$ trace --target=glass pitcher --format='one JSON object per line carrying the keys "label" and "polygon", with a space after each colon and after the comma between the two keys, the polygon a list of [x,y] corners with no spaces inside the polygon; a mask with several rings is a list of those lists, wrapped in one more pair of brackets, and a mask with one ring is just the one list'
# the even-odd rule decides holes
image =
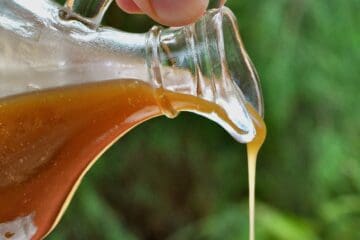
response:
{"label": "glass pitcher", "polygon": [[248,143],[257,134],[247,106],[256,110],[259,115],[263,116],[263,102],[257,74],[244,48],[239,35],[235,18],[227,7],[209,10],[198,22],[184,27],[172,28],[153,27],[145,34],[127,33],[107,27],[99,26],[102,18],[112,0],[68,0],[64,7],[48,0],[7,0],[0,3],[0,237],[19,239],[40,239],[50,232],[59,220],[84,174],[94,162],[112,143],[139,124],[151,118],[162,115],[174,118],[181,111],[193,112],[215,121],[239,142]]}

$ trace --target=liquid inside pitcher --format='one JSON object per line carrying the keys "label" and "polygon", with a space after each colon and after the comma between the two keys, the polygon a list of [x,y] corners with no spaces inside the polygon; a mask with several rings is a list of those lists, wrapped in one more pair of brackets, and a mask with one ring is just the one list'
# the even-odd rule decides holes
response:
{"label": "liquid inside pitcher", "polygon": [[[256,135],[256,128],[252,119],[256,115],[261,119],[263,108],[261,92],[256,73],[242,45],[234,16],[227,7],[208,11],[198,22],[184,27],[164,29],[155,26],[147,34],[132,34],[105,27],[98,27],[99,17],[85,18],[50,1],[44,0],[29,1],[23,0],[0,1],[0,204],[0,233],[4,236],[22,236],[26,239],[41,239],[55,226],[69,202],[82,177],[94,162],[112,143],[139,124],[151,118],[162,115],[174,118],[180,111],[190,111],[215,121],[231,134],[238,142],[249,143]],[[106,7],[109,1],[103,1]]]}

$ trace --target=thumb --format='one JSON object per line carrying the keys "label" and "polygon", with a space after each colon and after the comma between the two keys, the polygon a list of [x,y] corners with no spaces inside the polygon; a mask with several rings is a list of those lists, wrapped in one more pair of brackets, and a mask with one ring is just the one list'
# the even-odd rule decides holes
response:
{"label": "thumb", "polygon": [[133,0],[134,3],[146,14],[156,21],[164,25],[173,26],[179,26],[188,24],[197,20],[204,12],[208,6],[209,0],[153,0]]}

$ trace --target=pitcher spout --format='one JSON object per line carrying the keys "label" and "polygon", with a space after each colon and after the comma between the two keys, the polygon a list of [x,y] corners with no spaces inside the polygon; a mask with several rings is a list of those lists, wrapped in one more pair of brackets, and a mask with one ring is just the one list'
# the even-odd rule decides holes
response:
{"label": "pitcher spout", "polygon": [[[146,51],[149,76],[155,87],[178,93],[191,95],[215,104],[220,107],[225,114],[209,113],[191,110],[196,113],[215,121],[228,131],[236,140],[244,143],[249,142],[254,138],[256,131],[247,107],[249,103],[262,117],[263,113],[263,101],[257,73],[250,60],[245,50],[239,34],[236,19],[227,7],[208,11],[199,21],[191,25],[179,28],[162,29],[155,26],[148,34]],[[174,110],[169,109],[169,103],[162,98],[159,104],[166,104],[163,108],[166,115],[172,115]]]}

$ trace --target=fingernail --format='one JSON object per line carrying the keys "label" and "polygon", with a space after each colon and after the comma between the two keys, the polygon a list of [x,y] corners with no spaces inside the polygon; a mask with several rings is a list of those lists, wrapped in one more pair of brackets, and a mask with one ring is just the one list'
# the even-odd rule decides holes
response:
{"label": "fingernail", "polygon": [[162,23],[167,25],[176,26],[188,24],[197,20],[203,13],[205,11],[208,4],[208,0],[184,0],[180,1],[168,0],[151,0],[153,10],[157,16],[162,22]]}

